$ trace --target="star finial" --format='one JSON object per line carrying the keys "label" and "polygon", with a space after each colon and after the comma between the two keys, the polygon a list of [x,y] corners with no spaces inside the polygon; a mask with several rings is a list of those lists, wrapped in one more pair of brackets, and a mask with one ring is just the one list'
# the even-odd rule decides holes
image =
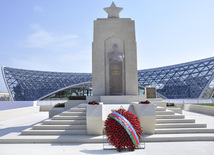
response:
{"label": "star finial", "polygon": [[114,2],[112,2],[111,6],[103,9],[108,13],[108,18],[119,18],[119,14],[122,10],[124,8],[116,7],[116,6]]}

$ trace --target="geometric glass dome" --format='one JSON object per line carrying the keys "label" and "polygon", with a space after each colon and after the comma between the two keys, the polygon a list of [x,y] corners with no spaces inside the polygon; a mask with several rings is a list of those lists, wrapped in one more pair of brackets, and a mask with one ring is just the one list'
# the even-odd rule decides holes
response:
{"label": "geometric glass dome", "polygon": [[213,94],[214,88],[214,57],[210,58],[209,58],[201,60],[169,66],[151,69],[141,70],[138,71],[138,82],[140,86],[145,87],[156,87],[158,93],[165,98],[174,99],[181,99],[204,98],[211,98]]}
{"label": "geometric glass dome", "polygon": [[[173,99],[187,99],[208,98],[212,98],[214,91],[214,57],[204,59],[181,64],[163,67],[156,68],[152,69],[138,70],[138,83],[139,87],[156,87],[158,94],[164,98]],[[32,70],[18,69],[6,67],[2,67],[2,72],[5,83],[10,94],[12,100],[19,101],[31,101],[38,100],[50,94],[80,85],[88,84],[92,84],[92,73],[69,73],[59,72],[37,71]]]}
{"label": "geometric glass dome", "polygon": [[19,101],[32,101],[40,99],[40,98],[58,90],[62,90],[60,89],[65,88],[71,87],[78,84],[84,83],[90,81],[91,83],[92,79],[92,74],[90,73],[65,73],[59,72],[37,71],[31,70],[17,69],[5,67],[2,67],[2,70],[6,85],[10,94],[12,98],[12,100]]}

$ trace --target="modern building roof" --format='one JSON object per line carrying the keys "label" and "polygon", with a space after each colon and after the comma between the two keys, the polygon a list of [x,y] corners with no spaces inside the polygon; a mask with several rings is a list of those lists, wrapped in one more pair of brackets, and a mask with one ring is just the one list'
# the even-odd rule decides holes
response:
{"label": "modern building roof", "polygon": [[178,99],[207,98],[211,98],[213,94],[214,88],[214,57],[209,58],[180,64],[163,67],[151,69],[141,70],[138,71],[138,82],[140,86],[145,87],[156,87],[159,94],[166,98],[173,99]]}
{"label": "modern building roof", "polygon": [[[214,92],[214,57],[204,59],[181,64],[163,67],[143,70],[138,70],[138,85],[141,87],[156,87],[158,94],[165,98],[174,99],[211,98]],[[2,71],[5,82],[9,92],[13,100],[20,101],[31,101],[40,99],[49,94],[65,89],[79,85],[87,83],[92,83],[92,73],[70,73],[56,72],[40,71],[20,69],[6,67],[2,67]]]}

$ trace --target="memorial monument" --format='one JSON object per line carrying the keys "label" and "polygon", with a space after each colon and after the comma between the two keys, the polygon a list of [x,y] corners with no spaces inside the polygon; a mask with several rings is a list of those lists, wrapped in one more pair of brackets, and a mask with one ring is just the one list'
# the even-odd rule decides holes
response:
{"label": "memorial monument", "polygon": [[104,122],[107,118],[107,117],[113,110],[121,108],[121,105],[124,109],[128,110],[137,115],[143,127],[145,133],[153,134],[155,126],[155,107],[153,104],[147,105],[139,105],[138,102],[144,100],[145,100],[145,96],[139,96],[138,93],[137,51],[136,47],[135,30],[135,25],[134,21],[129,18],[119,18],[119,14],[123,8],[118,7],[112,2],[111,6],[103,9],[108,13],[108,18],[99,18],[94,21],[94,33],[92,47],[92,78],[93,96],[87,96],[87,101],[96,101],[100,103],[100,105],[92,106],[94,105],[87,105],[87,134],[103,134]]}
{"label": "memorial monument", "polygon": [[116,6],[113,1],[110,7],[104,9],[108,14],[108,18],[98,18],[94,23],[94,33],[92,47],[92,78],[93,96],[105,96],[112,95],[116,96],[127,95],[138,95],[138,89],[137,66],[137,56],[136,47],[135,30],[135,26],[134,21],[129,18],[119,18],[119,13],[121,12],[122,8]]}

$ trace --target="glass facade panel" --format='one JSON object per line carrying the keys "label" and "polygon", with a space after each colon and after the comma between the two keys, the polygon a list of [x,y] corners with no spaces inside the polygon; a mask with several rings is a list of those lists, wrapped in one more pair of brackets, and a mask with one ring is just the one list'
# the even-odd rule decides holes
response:
{"label": "glass facade panel", "polygon": [[[153,69],[141,70],[138,71],[139,82],[139,86],[144,87],[154,86],[157,88],[158,93],[166,98],[175,99],[201,98],[200,97],[202,96],[202,98],[208,98],[212,97],[213,91],[214,88],[210,86],[208,88],[207,86],[212,79],[213,77],[214,69],[214,57],[210,58],[209,58],[201,60],[170,66],[157,68]],[[155,77],[150,75],[155,69],[157,73],[158,71],[162,76],[155,75],[158,77],[154,78]],[[148,76],[146,82],[145,81],[143,77],[146,72]],[[162,85],[162,87],[158,86]]]}
{"label": "glass facade panel", "polygon": [[[214,80],[213,82],[214,74],[214,57],[209,58],[191,62],[175,65],[157,68],[151,69],[142,70],[138,70],[138,82],[140,94],[142,94],[143,88],[148,87],[156,87],[158,95],[164,98],[174,99],[203,98],[209,98],[213,96],[214,86]],[[6,67],[2,67],[3,76],[9,92],[13,100],[20,101],[31,101],[41,99],[49,94],[53,96],[53,94],[62,91],[61,95],[65,94],[65,90],[83,84],[92,82],[92,73],[72,73],[52,72],[18,69]]]}

